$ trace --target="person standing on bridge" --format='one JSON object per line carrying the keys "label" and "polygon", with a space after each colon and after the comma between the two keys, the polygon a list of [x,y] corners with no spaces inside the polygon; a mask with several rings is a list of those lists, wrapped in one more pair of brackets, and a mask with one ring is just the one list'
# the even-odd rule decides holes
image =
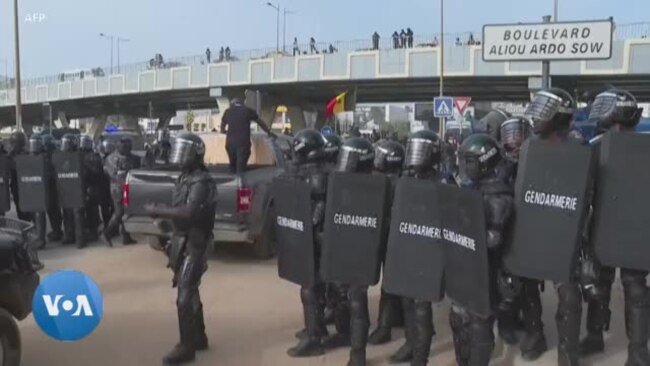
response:
{"label": "person standing on bridge", "polygon": [[373,35],[372,34],[373,50],[378,50],[379,48],[379,44],[380,38],[379,34],[375,31]]}
{"label": "person standing on bridge", "polygon": [[221,129],[221,133],[226,133],[226,148],[229,159],[231,173],[241,174],[246,170],[246,166],[251,152],[251,142],[250,138],[251,132],[251,122],[256,122],[271,138],[275,138],[276,136],[254,110],[244,105],[243,100],[235,97],[231,102],[230,108],[225,111],[222,118]]}
{"label": "person standing on bridge", "polygon": [[399,35],[396,30],[392,35],[393,45],[394,49],[396,49],[400,48],[400,44]]}
{"label": "person standing on bridge", "polygon": [[210,48],[207,48],[206,51],[206,58],[208,65],[211,61],[211,52]]}
{"label": "person standing on bridge", "polygon": [[313,54],[315,53],[318,54],[318,49],[316,47],[316,42],[314,38],[312,37],[311,36],[310,43],[310,53]]}

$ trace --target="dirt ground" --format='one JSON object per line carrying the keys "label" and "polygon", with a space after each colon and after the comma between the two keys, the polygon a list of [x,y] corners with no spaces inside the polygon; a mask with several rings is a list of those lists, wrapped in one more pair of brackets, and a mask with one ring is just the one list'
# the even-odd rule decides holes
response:
{"label": "dirt ground", "polygon": [[[104,296],[104,314],[101,324],[90,336],[78,342],[64,343],[50,338],[40,331],[31,317],[20,323],[23,345],[23,366],[111,366],[120,365],[137,366],[160,365],[162,356],[177,342],[178,336],[175,303],[175,292],[171,287],[171,272],[165,267],[166,261],[162,253],[153,251],[145,243],[127,247],[108,248],[101,244],[94,244],[83,250],[66,247],[51,247],[40,252],[46,267],[41,276],[60,269],[76,269],[87,273],[99,284]],[[275,260],[259,261],[250,258],[246,249],[239,245],[226,245],[210,256],[208,272],[203,277],[201,293],[210,348],[197,356],[196,365],[243,366],[346,365],[348,354],[346,348],[330,352],[324,356],[307,359],[291,359],[285,351],[296,342],[293,334],[303,326],[298,287],[278,278]],[[554,318],[556,297],[551,285],[543,295],[545,329],[551,349],[537,362],[529,363],[522,361],[516,348],[506,347],[498,340],[492,365],[556,365],[556,337]],[[584,360],[584,365],[623,365],[626,357],[626,341],[623,322],[621,285],[617,282],[613,295],[612,327],[606,339],[607,354]],[[437,305],[434,311],[436,330],[430,360],[431,365],[454,366],[453,349],[448,323],[448,303]],[[402,330],[393,332],[394,341],[386,345],[368,347],[368,365],[387,365],[386,359],[403,341]],[[375,324],[379,295],[379,287],[370,289],[371,319]]]}

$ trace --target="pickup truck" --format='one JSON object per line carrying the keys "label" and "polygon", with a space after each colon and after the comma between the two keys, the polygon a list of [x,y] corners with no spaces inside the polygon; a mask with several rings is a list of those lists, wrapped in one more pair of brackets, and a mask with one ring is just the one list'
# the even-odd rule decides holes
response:
{"label": "pickup truck", "polygon": [[[253,244],[253,254],[259,258],[268,258],[274,255],[275,249],[272,232],[273,228],[269,187],[272,180],[283,172],[287,161],[290,140],[285,136],[280,136],[274,141],[270,140],[266,141],[273,155],[274,164],[265,166],[249,166],[247,171],[240,175],[230,173],[227,165],[207,166],[216,182],[218,196],[214,232],[214,242],[239,242]],[[158,250],[162,249],[170,234],[160,225],[156,225],[150,217],[146,216],[143,208],[146,203],[170,204],[174,183],[180,173],[174,166],[157,166],[152,168],[132,170],[128,173],[126,183],[123,188],[123,194],[126,210],[125,227],[130,233],[145,235],[151,247]]]}

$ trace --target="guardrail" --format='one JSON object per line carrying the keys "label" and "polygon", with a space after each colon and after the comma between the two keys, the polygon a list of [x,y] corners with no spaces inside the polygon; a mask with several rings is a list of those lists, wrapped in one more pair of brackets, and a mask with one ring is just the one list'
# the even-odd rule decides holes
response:
{"label": "guardrail", "polygon": [[[309,43],[299,43],[295,48],[292,40],[280,51],[273,47],[245,50],[232,50],[229,55],[225,52],[221,54],[221,46],[217,48],[211,48],[211,63],[253,60],[274,57],[285,57],[294,55],[294,48],[301,54],[362,51],[374,49],[372,37],[367,38],[347,41],[325,42],[316,42],[313,46]],[[181,57],[164,58],[162,64],[153,59],[146,62],[131,63],[112,67],[101,67],[94,70],[101,71],[95,77],[100,77],[109,75],[135,73],[162,68],[169,68],[181,66],[206,64],[208,60],[205,54]],[[618,40],[634,38],[645,38],[650,37],[650,21],[617,25],[615,27],[614,39]],[[479,45],[483,35],[481,31],[467,32],[445,34],[444,38],[445,44],[457,44],[461,46],[467,46],[471,36]],[[23,87],[47,84],[66,80],[61,74],[25,79],[21,81]],[[414,47],[435,47],[439,45],[439,34],[434,35],[414,35],[412,43]],[[384,35],[379,38],[379,49],[391,49],[395,47],[392,35]],[[8,84],[4,80],[0,80],[0,90],[11,88],[15,88],[15,83],[12,79]]]}

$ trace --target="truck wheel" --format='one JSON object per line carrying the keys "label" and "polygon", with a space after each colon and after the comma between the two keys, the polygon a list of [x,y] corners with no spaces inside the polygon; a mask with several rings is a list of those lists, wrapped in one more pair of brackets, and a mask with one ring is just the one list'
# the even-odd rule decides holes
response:
{"label": "truck wheel", "polygon": [[164,251],[164,248],[166,244],[166,239],[157,236],[149,235],[151,236],[147,236],[147,241],[149,246],[153,249],[157,251]]}
{"label": "truck wheel", "polygon": [[14,318],[4,309],[0,308],[0,366],[19,366],[21,355],[21,346],[19,330]]}
{"label": "truck wheel", "polygon": [[275,235],[274,230],[274,226],[272,220],[272,215],[267,213],[262,230],[259,236],[254,239],[253,246],[253,253],[256,258],[263,259],[268,259],[274,256],[276,251]]}

